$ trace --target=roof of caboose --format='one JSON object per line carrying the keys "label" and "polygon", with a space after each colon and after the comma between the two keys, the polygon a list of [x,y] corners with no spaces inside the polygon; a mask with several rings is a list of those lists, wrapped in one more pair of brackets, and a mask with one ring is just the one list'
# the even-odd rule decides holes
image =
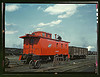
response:
{"label": "roof of caboose", "polygon": [[[47,32],[40,31],[36,31],[38,32],[34,32],[31,34],[25,34],[27,35],[23,36],[19,37],[19,38],[32,37],[38,37],[48,39],[52,40],[59,41],[67,43],[71,43],[70,42],[59,40],[50,38],[39,36],[35,35],[31,35],[34,33],[45,33]],[[46,33],[48,34],[50,34],[50,33]]]}
{"label": "roof of caboose", "polygon": [[52,35],[53,34],[42,31],[39,31],[35,32],[32,33],[44,33]]}

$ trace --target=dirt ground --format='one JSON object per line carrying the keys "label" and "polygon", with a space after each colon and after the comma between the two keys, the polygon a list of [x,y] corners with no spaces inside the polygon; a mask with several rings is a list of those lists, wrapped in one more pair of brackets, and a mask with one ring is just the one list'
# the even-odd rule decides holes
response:
{"label": "dirt ground", "polygon": [[81,59],[71,60],[67,62],[68,61],[64,61],[64,63],[56,66],[52,66],[52,62],[48,62],[48,63],[41,64],[41,67],[38,69],[29,69],[29,65],[27,64],[22,64],[24,63],[18,60],[19,58],[19,56],[6,56],[8,59],[9,57],[10,63],[8,68],[5,68],[5,72],[95,72],[95,62],[96,62],[95,58],[96,60],[95,55],[89,55],[89,57],[88,55],[86,59]]}

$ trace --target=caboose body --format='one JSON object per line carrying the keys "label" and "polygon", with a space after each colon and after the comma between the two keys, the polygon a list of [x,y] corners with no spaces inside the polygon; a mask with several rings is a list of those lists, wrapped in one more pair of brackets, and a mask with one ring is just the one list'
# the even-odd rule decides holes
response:
{"label": "caboose body", "polygon": [[38,59],[46,60],[50,59],[53,60],[54,55],[64,55],[64,59],[65,57],[70,58],[68,48],[68,43],[70,42],[62,41],[56,38],[56,33],[55,35],[55,39],[52,39],[52,34],[41,31],[36,31],[38,32],[34,32],[31,34],[27,34],[24,36],[19,37],[24,39],[23,51],[23,55],[20,55],[19,61],[20,60],[26,60],[26,58],[28,63],[32,58],[32,56],[33,58],[35,54],[36,55],[40,58]]}

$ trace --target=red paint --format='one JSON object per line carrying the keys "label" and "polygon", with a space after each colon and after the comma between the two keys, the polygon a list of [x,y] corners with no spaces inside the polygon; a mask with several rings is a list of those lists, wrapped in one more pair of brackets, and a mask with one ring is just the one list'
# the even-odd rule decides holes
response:
{"label": "red paint", "polygon": [[23,54],[34,54],[42,56],[40,55],[44,56],[42,55],[54,55],[58,54],[59,55],[63,54],[64,55],[68,55],[69,59],[70,58],[68,48],[68,43],[70,42],[62,41],[59,40],[59,42],[57,39],[53,39],[51,38],[52,36],[52,34],[40,31],[36,32],[35,32],[31,34],[27,34],[24,36],[19,37],[24,39]]}
{"label": "red paint", "polygon": [[22,56],[22,55],[20,55],[19,58],[20,61]]}
{"label": "red paint", "polygon": [[35,63],[37,60],[34,60]]}

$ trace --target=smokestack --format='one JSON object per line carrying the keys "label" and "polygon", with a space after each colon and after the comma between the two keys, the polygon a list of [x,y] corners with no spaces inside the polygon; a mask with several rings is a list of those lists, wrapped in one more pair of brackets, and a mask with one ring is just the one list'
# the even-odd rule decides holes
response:
{"label": "smokestack", "polygon": [[56,35],[58,34],[55,34],[55,38],[56,40]]}

